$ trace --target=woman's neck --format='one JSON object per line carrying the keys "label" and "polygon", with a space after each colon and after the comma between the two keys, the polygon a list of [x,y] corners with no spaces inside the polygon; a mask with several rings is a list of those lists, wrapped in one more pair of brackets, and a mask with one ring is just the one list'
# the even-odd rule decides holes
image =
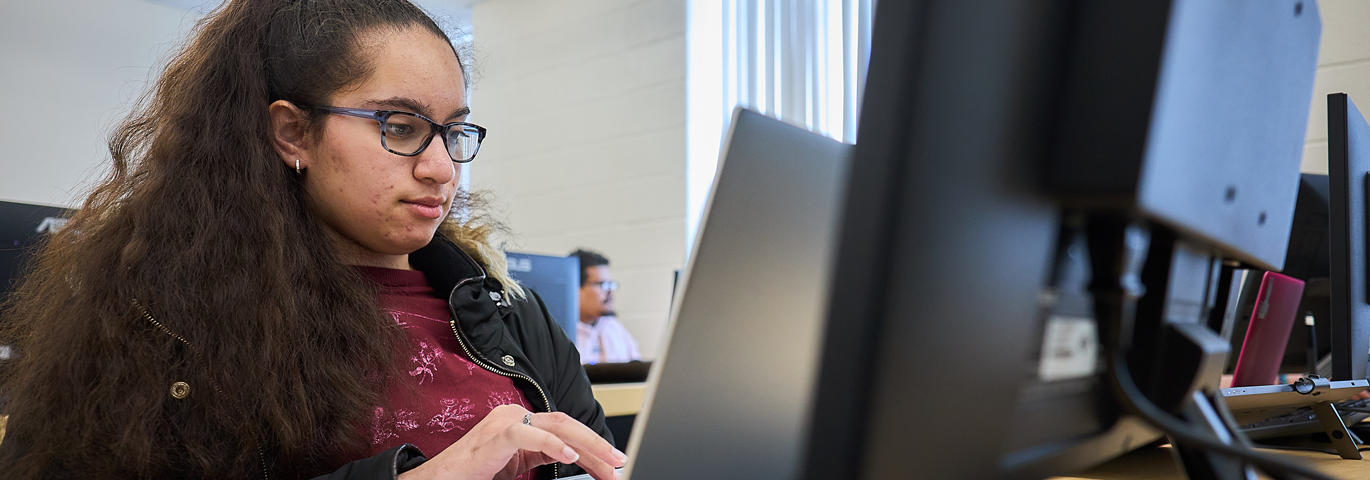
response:
{"label": "woman's neck", "polygon": [[373,251],[354,241],[330,229],[325,229],[326,233],[334,247],[335,251],[342,263],[349,265],[387,268],[405,270],[413,270],[409,263],[408,254],[391,255]]}
{"label": "woman's neck", "polygon": [[368,255],[349,255],[343,254],[339,256],[344,263],[350,265],[359,266],[378,267],[405,270],[413,270],[408,261],[408,255],[382,255],[378,254]]}

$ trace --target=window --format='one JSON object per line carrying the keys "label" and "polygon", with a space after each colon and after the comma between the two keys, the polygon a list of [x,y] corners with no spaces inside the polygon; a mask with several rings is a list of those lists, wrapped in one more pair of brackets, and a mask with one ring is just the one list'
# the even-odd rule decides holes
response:
{"label": "window", "polygon": [[855,143],[861,95],[869,52],[874,0],[690,0],[687,45],[687,192],[686,241],[692,246],[717,167],[719,149],[735,106],[742,106],[848,143]]}

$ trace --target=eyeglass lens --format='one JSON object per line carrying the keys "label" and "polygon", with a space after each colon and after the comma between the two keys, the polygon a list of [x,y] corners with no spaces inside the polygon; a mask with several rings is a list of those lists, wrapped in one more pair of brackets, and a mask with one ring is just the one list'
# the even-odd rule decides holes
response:
{"label": "eyeglass lens", "polygon": [[[390,115],[382,122],[382,133],[386,148],[404,155],[412,155],[424,148],[432,138],[435,128],[434,124],[422,118],[411,114],[397,112]],[[444,144],[451,158],[455,161],[466,161],[474,156],[479,146],[479,130],[472,126],[464,125],[454,125],[447,132]]]}

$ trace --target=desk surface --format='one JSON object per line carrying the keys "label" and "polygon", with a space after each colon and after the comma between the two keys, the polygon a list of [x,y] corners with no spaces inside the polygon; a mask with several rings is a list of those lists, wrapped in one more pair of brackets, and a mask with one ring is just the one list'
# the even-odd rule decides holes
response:
{"label": "desk surface", "polygon": [[[1183,478],[1174,461],[1168,446],[1135,451],[1083,473],[1067,477],[1055,477],[1051,480],[1169,480]],[[1353,478],[1362,479],[1370,477],[1370,456],[1365,460],[1345,460],[1334,454],[1317,452],[1261,449],[1261,451],[1287,456],[1304,463],[1317,470],[1338,478]],[[1260,478],[1270,478],[1263,475]]]}
{"label": "desk surface", "polygon": [[645,383],[624,383],[622,384],[598,384],[592,385],[593,395],[601,405],[608,417],[637,414],[641,409],[643,402],[645,390]]}

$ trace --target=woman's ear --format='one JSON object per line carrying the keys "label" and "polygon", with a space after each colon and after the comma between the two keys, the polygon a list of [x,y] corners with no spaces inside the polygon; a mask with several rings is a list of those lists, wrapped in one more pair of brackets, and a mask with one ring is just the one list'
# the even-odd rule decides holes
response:
{"label": "woman's ear", "polygon": [[272,143],[284,163],[289,167],[302,169],[307,167],[310,162],[307,134],[307,121],[306,112],[290,102],[283,100],[278,100],[269,105],[269,113],[271,120]]}

